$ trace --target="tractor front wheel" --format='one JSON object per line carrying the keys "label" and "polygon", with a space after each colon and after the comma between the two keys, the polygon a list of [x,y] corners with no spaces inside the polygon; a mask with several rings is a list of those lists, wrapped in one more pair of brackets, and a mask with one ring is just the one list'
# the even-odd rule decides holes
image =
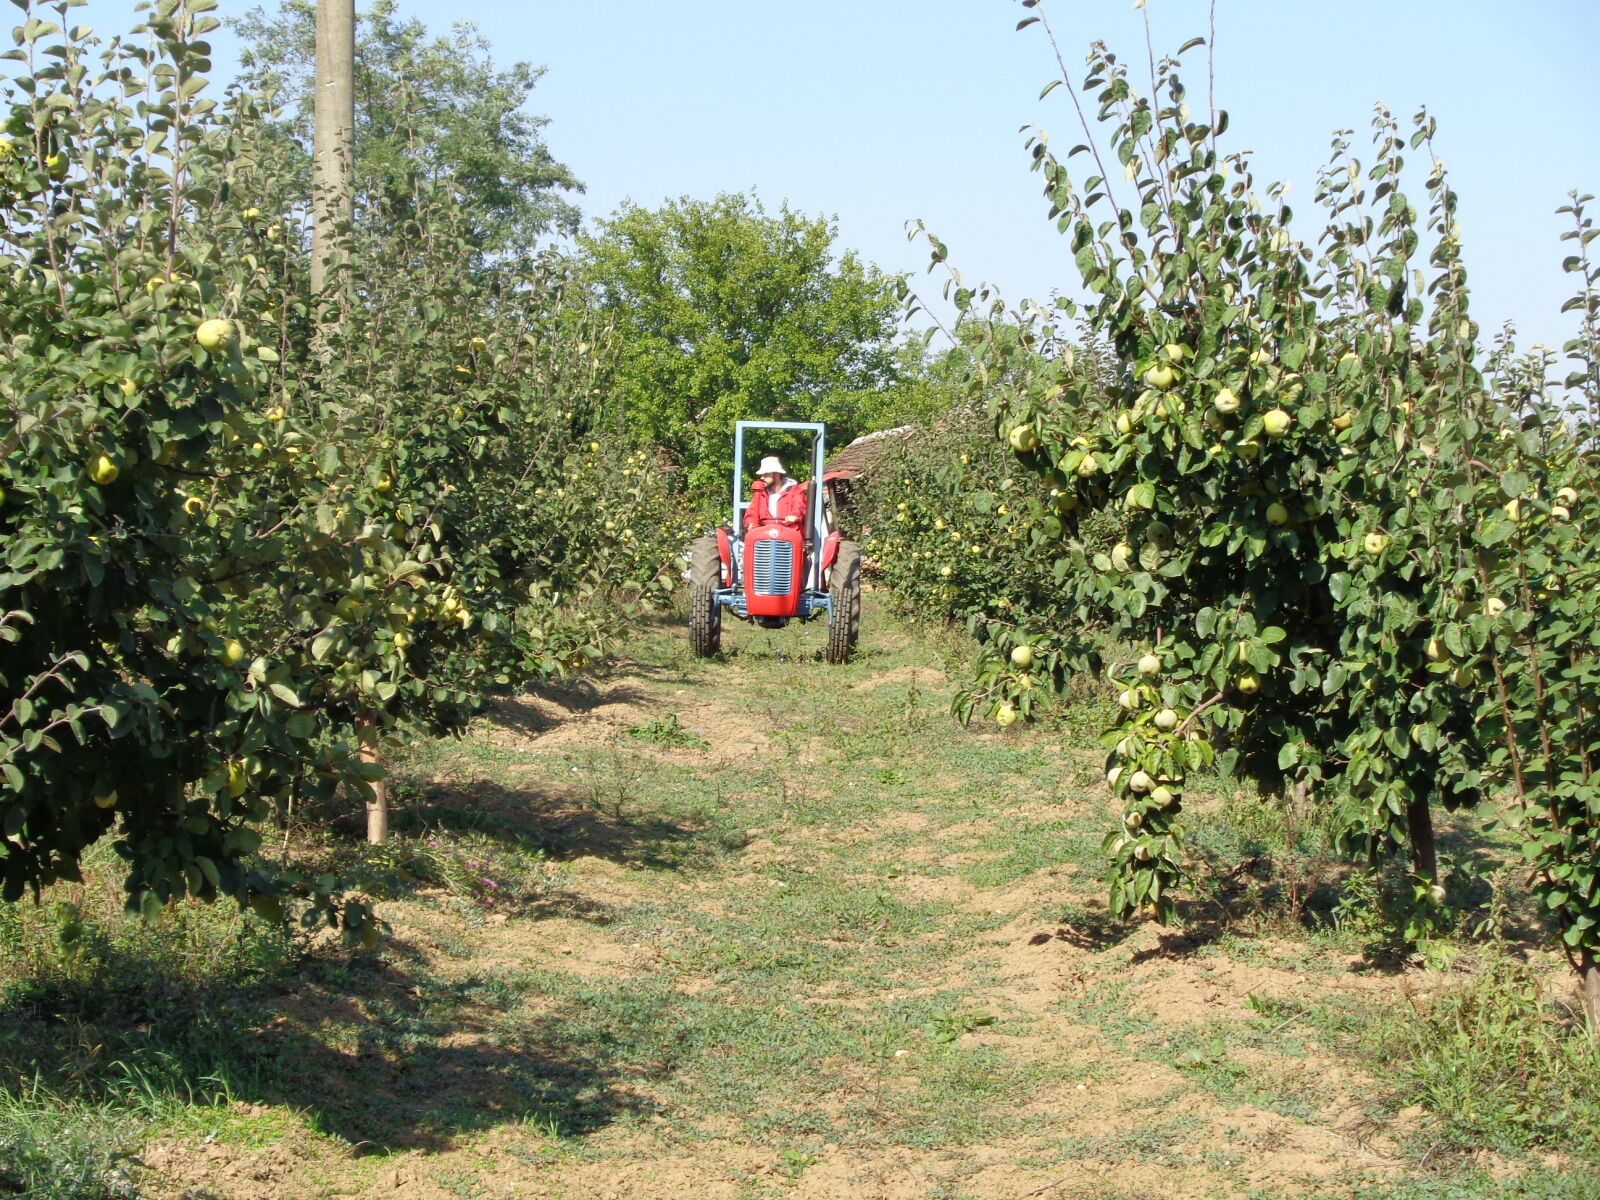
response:
{"label": "tractor front wheel", "polygon": [[712,658],[720,650],[721,612],[714,595],[721,583],[722,569],[717,537],[713,534],[697,539],[692,545],[689,570],[690,596],[690,648],[700,658]]}
{"label": "tractor front wheel", "polygon": [[859,636],[861,608],[861,561],[859,547],[853,542],[841,540],[830,573],[830,591],[831,601],[826,658],[829,664],[842,664],[848,662],[856,648]]}

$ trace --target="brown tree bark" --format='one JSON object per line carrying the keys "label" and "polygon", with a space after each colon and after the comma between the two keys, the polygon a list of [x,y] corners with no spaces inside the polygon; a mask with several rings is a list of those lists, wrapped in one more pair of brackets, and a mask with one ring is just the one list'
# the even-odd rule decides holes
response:
{"label": "brown tree bark", "polygon": [[1407,821],[1411,851],[1413,873],[1431,884],[1437,881],[1437,854],[1430,806],[1425,799],[1417,799],[1408,804]]}

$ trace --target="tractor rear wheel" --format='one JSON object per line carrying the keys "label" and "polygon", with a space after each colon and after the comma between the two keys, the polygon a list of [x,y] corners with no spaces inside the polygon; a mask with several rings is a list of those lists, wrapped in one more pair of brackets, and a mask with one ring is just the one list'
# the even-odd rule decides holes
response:
{"label": "tractor rear wheel", "polygon": [[829,664],[842,664],[848,662],[856,648],[859,636],[861,608],[861,561],[859,547],[852,541],[840,541],[830,575],[831,612],[829,621],[826,659]]}
{"label": "tractor rear wheel", "polygon": [[720,650],[721,610],[715,599],[715,592],[721,584],[722,569],[717,537],[712,534],[698,539],[692,545],[689,570],[690,596],[690,648],[697,657],[706,658],[714,656]]}

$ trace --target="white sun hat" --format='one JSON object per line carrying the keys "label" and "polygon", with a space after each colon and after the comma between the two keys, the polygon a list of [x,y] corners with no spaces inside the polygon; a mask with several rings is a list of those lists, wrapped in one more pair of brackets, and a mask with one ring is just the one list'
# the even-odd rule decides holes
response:
{"label": "white sun hat", "polygon": [[787,474],[781,462],[776,456],[768,455],[762,459],[755,473],[759,477],[773,472],[783,476]]}

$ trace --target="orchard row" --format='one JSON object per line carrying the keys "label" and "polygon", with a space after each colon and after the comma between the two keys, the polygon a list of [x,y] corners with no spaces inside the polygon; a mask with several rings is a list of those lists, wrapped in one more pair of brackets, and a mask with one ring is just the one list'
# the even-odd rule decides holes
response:
{"label": "orchard row", "polygon": [[[1572,373],[1552,382],[1553,354],[1517,355],[1508,335],[1487,346],[1471,314],[1452,192],[1422,114],[1407,135],[1381,110],[1365,168],[1341,134],[1317,190],[1325,221],[1311,245],[1300,240],[1277,187],[1259,196],[1246,160],[1219,147],[1225,114],[1192,120],[1174,57],[1156,63],[1149,96],[1138,94],[1121,62],[1097,44],[1078,89],[1102,122],[1061,162],[1039,134],[1031,144],[1055,221],[1071,245],[1087,305],[1061,302],[1057,318],[1082,318],[1073,336],[1036,314],[1018,317],[958,289],[972,361],[969,412],[986,414],[990,450],[962,440],[962,467],[913,449],[902,467],[915,503],[875,514],[875,554],[906,605],[967,620],[992,651],[957,710],[1009,724],[1082,671],[1102,675],[1116,689],[1119,719],[1105,734],[1107,782],[1123,809],[1106,842],[1113,909],[1171,919],[1183,861],[1182,796],[1190,774],[1216,765],[1271,792],[1294,792],[1330,807],[1342,849],[1363,856],[1410,851],[1420,933],[1446,894],[1433,843],[1433,811],[1501,800],[1520,829],[1522,856],[1556,941],[1585,982],[1592,1014],[1600,1017],[1600,784],[1590,748],[1600,743],[1600,561],[1595,457],[1600,418],[1600,267],[1587,256],[1594,231],[1579,196],[1568,207],[1578,329],[1567,349]],[[1425,212],[1402,192],[1410,152],[1423,155]],[[1130,662],[1103,661],[1099,646],[1133,645]]]}
{"label": "orchard row", "polygon": [[576,668],[603,652],[631,612],[654,592],[686,528],[656,461],[631,447],[599,374],[613,337],[608,320],[555,256],[485,263],[452,189],[420,182],[405,213],[368,205],[344,236],[334,289],[314,302],[308,284],[306,198],[293,190],[293,153],[258,98],[236,91],[222,105],[204,97],[212,0],[183,0],[151,14],[152,49],[120,44],[101,58],[86,35],[27,14],[15,53],[0,151],[0,398],[7,415],[0,489],[0,773],[0,896],[75,877],[83,848],[109,832],[127,863],[130,904],[148,911],[175,897],[229,895],[275,913],[294,894],[308,923],[323,917],[375,936],[364,908],[335,903],[336,881],[273,870],[258,854],[261,820],[312,797],[369,790],[385,733],[459,726],[490,692]]}

